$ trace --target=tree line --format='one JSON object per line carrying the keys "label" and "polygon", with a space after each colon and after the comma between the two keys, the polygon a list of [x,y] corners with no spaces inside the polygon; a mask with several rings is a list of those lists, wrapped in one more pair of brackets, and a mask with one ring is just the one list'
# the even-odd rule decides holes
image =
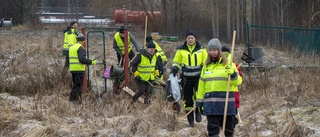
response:
{"label": "tree line", "polygon": [[188,29],[194,29],[202,37],[207,38],[218,37],[222,39],[231,39],[232,31],[236,30],[238,34],[237,40],[245,41],[246,23],[273,26],[280,26],[306,28],[318,28],[320,19],[320,0],[299,0],[295,1],[291,0],[120,0],[34,0],[2,0],[0,10],[0,18],[13,18],[13,25],[22,24],[32,26],[38,22],[37,16],[34,13],[38,12],[41,8],[46,9],[56,10],[56,12],[84,12],[89,15],[93,15],[100,18],[107,17],[112,17],[114,7],[133,10],[150,11],[161,11],[162,18],[158,19],[153,17],[147,13],[148,19],[148,31],[156,31],[168,35],[181,35]]}

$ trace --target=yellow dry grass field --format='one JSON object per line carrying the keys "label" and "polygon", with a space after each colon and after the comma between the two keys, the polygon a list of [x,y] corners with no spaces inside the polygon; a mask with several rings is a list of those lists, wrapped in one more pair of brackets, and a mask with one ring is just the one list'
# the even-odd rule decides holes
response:
{"label": "yellow dry grass field", "polygon": [[[98,59],[96,67],[97,77],[93,75],[93,67],[89,66],[89,90],[83,94],[83,104],[72,103],[67,100],[72,86],[71,75],[64,67],[64,57],[62,53],[63,33],[58,31],[8,31],[2,30],[0,34],[0,78],[0,136],[7,137],[15,136],[28,137],[46,137],[67,136],[86,137],[90,136],[101,137],[207,137],[206,122],[205,115],[200,123],[196,123],[194,128],[188,127],[187,119],[180,120],[186,112],[175,113],[171,108],[172,103],[168,102],[163,98],[164,92],[163,88],[159,86],[150,106],[138,102],[132,103],[130,95],[124,92],[118,95],[112,93],[112,79],[103,79],[104,60],[107,66],[117,64],[116,54],[112,48],[112,40],[113,32],[106,32],[105,39],[98,33],[89,34],[88,46],[88,57]],[[242,68],[244,74],[243,83],[239,88],[241,101],[240,112],[242,122],[236,126],[235,136],[252,137],[288,136],[293,137],[315,137],[320,136],[320,96],[318,92],[320,88],[319,58],[309,55],[300,55],[293,60],[300,64],[312,64],[313,67],[286,67],[282,65],[267,67]],[[165,76],[169,73],[176,48],[182,41],[177,43],[171,42],[159,42],[169,59]],[[289,58],[293,55],[288,55],[276,49],[271,49],[274,51],[264,55],[265,60],[270,60],[277,55],[281,54],[283,58]],[[241,64],[241,55],[246,46],[236,45],[235,60]],[[144,42],[142,33],[133,33],[141,46]],[[97,91],[104,93],[101,100],[96,100],[95,95]],[[128,86],[135,91],[135,85],[132,81]],[[206,46],[207,41],[199,41]],[[183,107],[183,100],[178,101]],[[98,84],[94,79],[98,78]],[[263,48],[267,50],[268,46]]]}

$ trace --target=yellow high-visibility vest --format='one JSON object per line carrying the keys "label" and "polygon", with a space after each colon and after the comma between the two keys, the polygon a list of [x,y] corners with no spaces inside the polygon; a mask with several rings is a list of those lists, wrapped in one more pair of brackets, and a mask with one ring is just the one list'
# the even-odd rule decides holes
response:
{"label": "yellow high-visibility vest", "polygon": [[64,34],[64,41],[63,50],[69,50],[70,47],[76,43],[77,43],[76,37],[77,39],[77,33],[76,35],[75,29],[71,28],[71,34],[70,31],[66,31]]}
{"label": "yellow high-visibility vest", "polygon": [[[114,36],[116,43],[119,49],[121,50],[122,54],[124,54],[124,43],[121,38],[120,35],[120,34],[118,31]],[[128,51],[129,53],[132,49],[132,47],[129,34],[128,32]]]}
{"label": "yellow high-visibility vest", "polygon": [[141,79],[146,81],[150,80],[154,80],[155,78],[155,73],[154,75],[157,58],[156,55],[153,56],[151,61],[145,56],[141,54],[141,61],[138,66],[137,70],[139,73],[139,75]]}
{"label": "yellow high-visibility vest", "polygon": [[78,58],[78,50],[82,45],[78,43],[75,44],[69,48],[69,57],[70,67],[70,71],[85,71],[85,68],[86,64],[84,64],[80,63],[79,59]]}

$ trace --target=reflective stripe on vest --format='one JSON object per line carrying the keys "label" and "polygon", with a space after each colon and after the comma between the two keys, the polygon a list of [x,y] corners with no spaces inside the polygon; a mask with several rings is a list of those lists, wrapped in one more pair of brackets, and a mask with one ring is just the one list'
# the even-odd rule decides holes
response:
{"label": "reflective stripe on vest", "polygon": [[[120,35],[120,34],[118,31],[114,36],[116,43],[119,49],[121,50],[122,54],[124,54],[124,43],[121,38]],[[128,52],[130,52],[132,48],[129,34],[128,32]]]}
{"label": "reflective stripe on vest", "polygon": [[177,54],[180,54],[181,58],[180,61],[182,62],[173,62],[173,66],[179,66],[181,67],[182,75],[184,76],[191,77],[196,76],[200,76],[201,71],[202,69],[202,65],[205,59],[207,54],[205,55],[202,53],[205,52],[205,49],[200,49],[192,53],[190,51],[183,49],[181,49],[176,52],[181,52]]}
{"label": "reflective stripe on vest", "polygon": [[70,67],[70,71],[85,71],[85,64],[80,63],[80,62],[78,58],[78,50],[82,45],[78,43],[75,44],[69,48],[69,57]]}
{"label": "reflective stripe on vest", "polygon": [[[210,63],[209,65],[204,68],[205,69],[203,73],[200,78],[200,81],[204,82],[205,84],[206,93],[211,92],[226,92],[228,83],[228,75],[225,71],[225,66],[221,64],[216,64]],[[230,85],[229,90],[231,92],[233,92],[237,90],[237,86],[234,86]],[[233,80],[231,79],[231,81],[235,81]]]}

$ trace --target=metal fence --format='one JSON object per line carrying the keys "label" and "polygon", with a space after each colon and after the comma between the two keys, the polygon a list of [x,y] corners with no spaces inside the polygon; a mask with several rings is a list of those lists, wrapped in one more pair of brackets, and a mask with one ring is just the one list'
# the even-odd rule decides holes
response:
{"label": "metal fence", "polygon": [[0,73],[1,77],[0,82],[0,86],[1,92],[23,92],[27,93],[34,92],[39,92],[39,90],[48,89],[48,90],[58,86],[61,86],[60,82],[65,75],[63,75],[63,63],[64,61],[62,55],[61,48],[63,40],[63,36],[62,32],[54,31],[30,31],[2,30],[0,33],[0,63],[1,69]]}
{"label": "metal fence", "polygon": [[[320,53],[320,29],[293,28],[288,27],[266,26],[250,24],[248,22],[247,27],[247,48],[244,52],[242,58],[247,61],[249,65],[270,66],[270,67],[283,66],[312,66],[316,61],[317,57]],[[303,57],[307,57],[308,59],[302,61]]]}
{"label": "metal fence", "polygon": [[[64,36],[62,30],[58,30],[54,31],[50,30],[41,30],[37,31],[23,30],[0,30],[0,64],[1,68],[0,75],[1,76],[0,83],[0,92],[19,93],[37,93],[49,90],[67,90],[71,89],[72,83],[71,75],[69,70],[64,69],[65,60],[65,56],[62,55],[62,47]],[[113,40],[113,36],[116,30],[86,29],[85,31],[78,30],[78,33],[85,33],[87,37],[86,41],[87,57],[91,59],[95,58],[98,62],[95,66],[95,68],[91,65],[87,67],[86,83],[85,83],[88,90],[92,90],[96,92],[98,87],[99,92],[107,92],[107,90],[111,89],[113,81],[104,79],[103,74],[106,67],[117,64],[117,58],[115,52],[112,47]],[[142,36],[137,35],[138,33],[133,32],[139,44],[143,43],[144,39],[137,39]],[[96,72],[96,78],[94,73],[94,72]]]}

